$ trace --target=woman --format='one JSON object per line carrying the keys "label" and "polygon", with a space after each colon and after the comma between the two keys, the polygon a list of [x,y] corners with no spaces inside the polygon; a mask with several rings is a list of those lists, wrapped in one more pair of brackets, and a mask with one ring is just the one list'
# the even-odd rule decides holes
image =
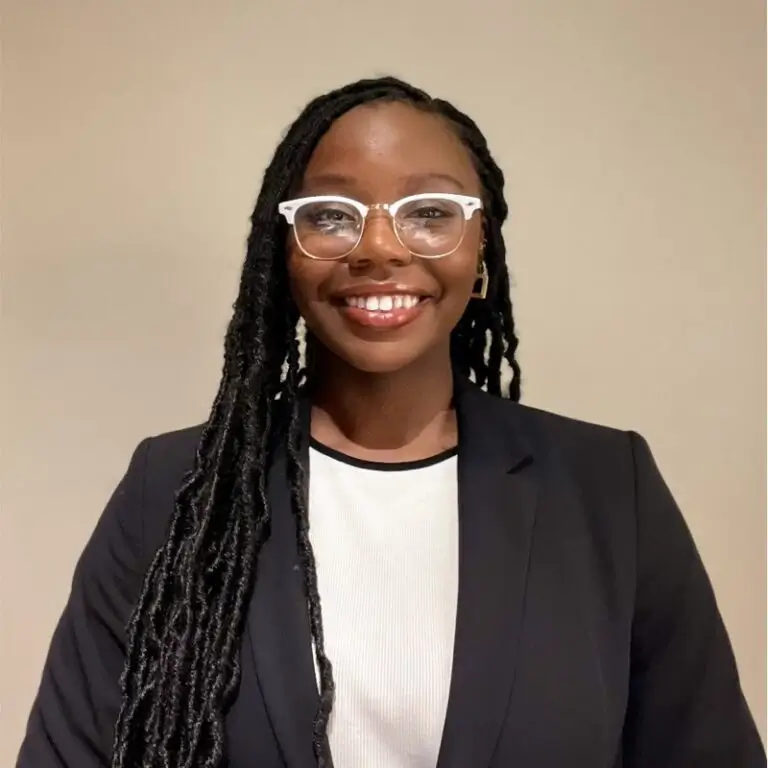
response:
{"label": "woman", "polygon": [[[685,525],[641,437],[561,418],[519,406],[520,378],[501,227],[507,214],[501,173],[474,122],[449,104],[393,78],[357,82],[312,101],[292,126],[267,170],[254,214],[240,290],[226,340],[223,378],[207,425],[143,441],[78,564],[69,602],[56,632],[19,760],[21,768],[249,767],[336,768],[563,766],[669,768],[763,765],[763,750],[743,698],[731,649],[708,581]],[[306,323],[306,353],[300,347],[297,328]]]}

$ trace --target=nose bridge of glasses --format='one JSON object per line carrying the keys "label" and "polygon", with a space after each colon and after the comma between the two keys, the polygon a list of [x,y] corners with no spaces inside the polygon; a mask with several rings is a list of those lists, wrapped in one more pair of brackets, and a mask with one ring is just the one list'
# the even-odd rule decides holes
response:
{"label": "nose bridge of glasses", "polygon": [[387,203],[376,203],[367,206],[366,214],[363,218],[364,223],[363,227],[364,231],[363,234],[367,233],[375,236],[379,239],[394,234],[393,230],[394,226],[394,215],[391,209],[391,204]]}
{"label": "nose bridge of glasses", "polygon": [[408,252],[401,242],[396,230],[390,203],[377,203],[367,206],[367,213],[363,219],[363,231],[361,232],[356,255],[360,257],[373,255],[386,256],[386,258],[403,258]]}
{"label": "nose bridge of glasses", "polygon": [[376,218],[392,218],[393,216],[390,203],[386,203],[380,202],[381,203],[376,203],[366,206],[366,212],[364,218],[367,220],[373,220]]}

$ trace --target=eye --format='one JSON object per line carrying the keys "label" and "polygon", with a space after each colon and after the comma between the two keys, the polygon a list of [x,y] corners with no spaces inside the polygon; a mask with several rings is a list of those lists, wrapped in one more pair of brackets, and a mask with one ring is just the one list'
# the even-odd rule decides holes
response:
{"label": "eye", "polygon": [[325,233],[333,233],[347,231],[358,227],[359,213],[353,208],[342,203],[330,202],[319,202],[304,206],[298,211],[296,220],[300,229]]}
{"label": "eye", "polygon": [[418,227],[430,229],[452,225],[457,218],[461,218],[462,211],[460,206],[455,201],[436,197],[427,197],[409,201],[403,205],[398,212],[398,218],[402,226],[409,228]]}
{"label": "eye", "polygon": [[407,218],[424,219],[441,219],[455,215],[447,206],[434,203],[429,203],[415,207],[407,213]]}
{"label": "eye", "polygon": [[328,225],[336,225],[354,221],[354,217],[348,212],[342,209],[333,207],[324,207],[308,212],[307,219],[317,226]]}
{"label": "eye", "polygon": [[397,221],[401,231],[428,233],[435,234],[454,230],[461,222],[461,208],[454,201],[437,198],[425,198],[406,203],[398,212]]}

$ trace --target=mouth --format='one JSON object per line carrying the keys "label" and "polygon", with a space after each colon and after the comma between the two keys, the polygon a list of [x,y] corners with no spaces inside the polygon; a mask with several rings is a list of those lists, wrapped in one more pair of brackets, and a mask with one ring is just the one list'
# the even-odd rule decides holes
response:
{"label": "mouth", "polygon": [[347,320],[356,324],[372,328],[391,329],[403,327],[416,319],[433,300],[430,296],[413,293],[398,293],[389,294],[345,295],[336,299],[333,303]]}

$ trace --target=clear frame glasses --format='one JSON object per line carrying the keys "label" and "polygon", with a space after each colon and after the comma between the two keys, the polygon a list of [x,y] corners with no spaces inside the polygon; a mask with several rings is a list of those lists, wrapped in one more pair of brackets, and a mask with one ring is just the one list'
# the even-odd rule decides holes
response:
{"label": "clear frame glasses", "polygon": [[368,205],[347,197],[330,195],[304,197],[279,203],[278,211],[292,227],[297,245],[307,257],[319,260],[339,260],[351,254],[361,242],[368,214],[372,211],[381,210],[388,212],[397,240],[414,256],[427,259],[438,259],[453,254],[462,243],[468,222],[475,212],[482,209],[482,201],[477,197],[448,193],[423,193],[406,197],[394,202]]}

